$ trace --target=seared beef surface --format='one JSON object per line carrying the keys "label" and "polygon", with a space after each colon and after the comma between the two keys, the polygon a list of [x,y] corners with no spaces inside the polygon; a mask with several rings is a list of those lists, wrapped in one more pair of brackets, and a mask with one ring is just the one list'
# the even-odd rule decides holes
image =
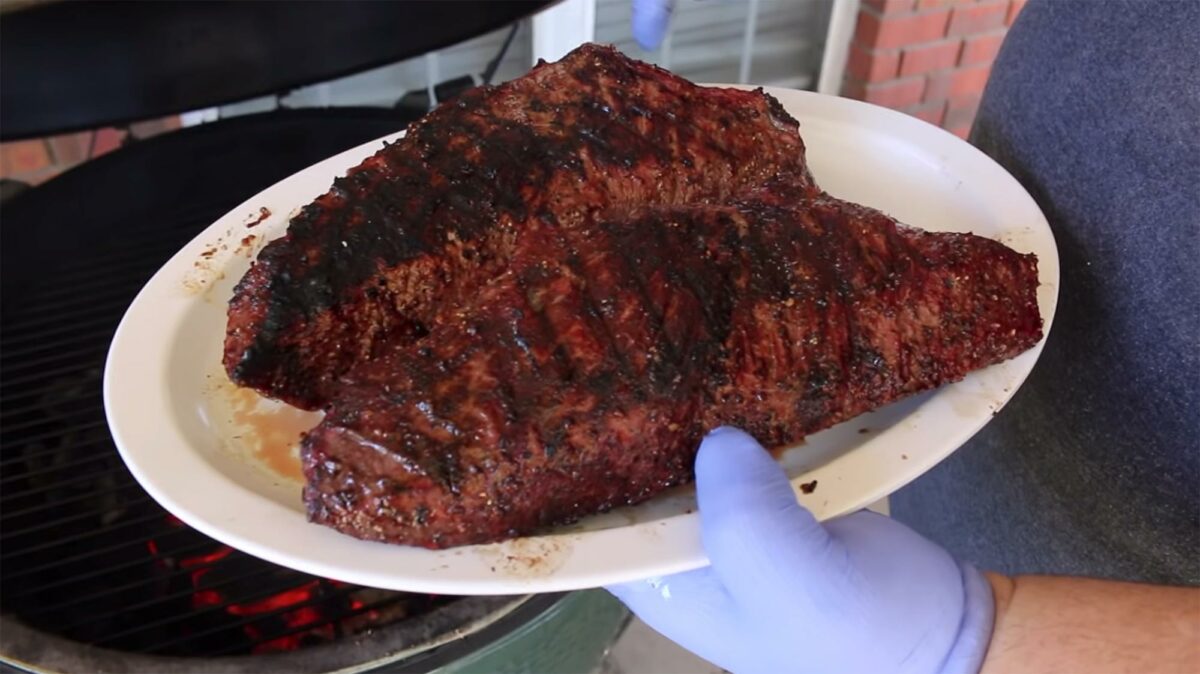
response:
{"label": "seared beef surface", "polygon": [[322,424],[304,439],[305,497],[312,519],[360,537],[435,547],[494,541],[646,498],[691,478],[694,453],[704,431],[725,423],[742,427],[768,445],[784,444],[906,395],[926,390],[1023,351],[1040,339],[1035,260],[980,237],[902,229],[881,213],[822,197],[799,205],[773,205],[755,199],[723,206],[656,207],[571,230],[538,224],[525,231],[508,269],[479,289],[473,299],[438,313],[426,338],[352,370]]}
{"label": "seared beef surface", "polygon": [[364,161],[292,220],[286,236],[267,245],[236,289],[230,307],[224,364],[234,382],[305,409],[320,409],[336,395],[338,377],[356,364],[425,334],[436,307],[460,301],[505,267],[519,235],[536,222],[571,229],[602,214],[650,205],[717,203],[771,182],[803,194],[817,193],[807,172],[797,123],[771,98],[763,93],[699,87],[652,66],[626,58],[610,48],[588,45],[519,79],[497,87],[480,87],[437,109],[407,130],[406,136]]}
{"label": "seared beef surface", "polygon": [[478,90],[439,109],[347,176],[294,219],[285,237],[269,245],[238,287],[231,305],[225,363],[234,381],[303,407],[325,409],[325,420],[304,438],[302,450],[310,519],[358,537],[437,548],[500,540],[646,498],[691,478],[694,454],[704,431],[721,424],[739,425],[768,445],[781,445],[907,395],[941,385],[1027,349],[1041,338],[1035,258],[974,235],[928,233],[899,225],[884,214],[821,194],[809,176],[796,123],[764,93],[701,88],[603,47],[587,46],[512,83]]}

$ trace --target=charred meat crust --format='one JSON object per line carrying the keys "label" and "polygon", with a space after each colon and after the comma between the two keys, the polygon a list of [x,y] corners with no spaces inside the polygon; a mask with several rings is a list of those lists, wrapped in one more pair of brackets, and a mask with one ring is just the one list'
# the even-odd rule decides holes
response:
{"label": "charred meat crust", "polygon": [[224,364],[233,381],[308,410],[327,404],[341,374],[384,348],[423,335],[433,305],[466,297],[483,281],[503,269],[517,235],[532,223],[549,222],[570,228],[599,214],[654,204],[717,203],[772,181],[814,194],[796,121],[764,93],[699,87],[655,67],[625,58],[610,48],[588,45],[519,79],[497,87],[480,87],[437,109],[408,129],[407,135],[361,163],[291,221],[287,235],[267,245],[237,287],[230,305]]}
{"label": "charred meat crust", "polygon": [[500,540],[644,499],[691,478],[693,454],[704,430],[724,423],[741,426],[769,445],[785,444],[898,398],[935,387],[1027,349],[1041,338],[1035,259],[988,240],[964,234],[932,234],[899,225],[882,213],[821,194],[809,175],[797,124],[770,95],[700,87],[606,48],[589,44],[506,85],[480,88],[442,106],[345,176],[292,220],[287,235],[267,246],[236,289],[230,310],[224,363],[233,381],[303,408],[326,410],[325,420],[302,441],[309,519],[361,538],[436,548]]}
{"label": "charred meat crust", "polygon": [[829,198],[783,206],[756,200],[729,205],[651,208],[618,222],[601,222],[571,230],[537,226],[525,232],[507,270],[482,287],[473,301],[443,310],[426,339],[352,371],[322,424],[307,436],[303,447],[310,518],[359,537],[435,547],[494,541],[640,500],[689,479],[695,449],[704,430],[723,424],[739,425],[771,445],[787,443],[891,401],[953,380],[1033,346],[1042,334],[1036,306],[1036,261],[984,238],[901,228],[880,213]]}

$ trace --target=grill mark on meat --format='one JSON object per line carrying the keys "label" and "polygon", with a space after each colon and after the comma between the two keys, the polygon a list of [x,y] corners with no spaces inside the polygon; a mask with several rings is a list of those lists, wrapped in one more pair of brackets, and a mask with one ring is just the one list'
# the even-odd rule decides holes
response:
{"label": "grill mark on meat", "polygon": [[[687,366],[687,356],[691,351],[690,345],[676,341],[672,336],[675,326],[670,314],[672,290],[668,288],[662,292],[657,292],[662,283],[655,283],[654,277],[660,274],[669,278],[672,261],[664,260],[660,252],[671,250],[668,232],[664,227],[650,226],[642,229],[641,233],[649,239],[642,246],[639,266],[652,273],[637,272],[645,279],[643,284],[647,306],[654,308],[660,318],[660,329],[655,337],[653,348],[665,354],[666,358],[658,359],[659,367],[653,371],[655,375],[652,379],[662,390],[668,390],[679,372]],[[661,294],[664,301],[660,309],[656,298]]]}
{"label": "grill mark on meat", "polygon": [[671,280],[676,281],[681,289],[691,294],[696,300],[700,307],[704,320],[703,327],[707,338],[716,343],[720,343],[728,329],[728,316],[724,314],[721,298],[711,293],[704,282],[698,278],[697,274],[691,267],[686,267],[681,270],[677,269],[671,269]]}
{"label": "grill mark on meat", "polygon": [[680,356],[675,347],[666,337],[665,320],[662,313],[652,300],[649,292],[648,281],[642,270],[642,265],[638,264],[627,248],[617,246],[616,257],[622,265],[621,276],[630,280],[636,290],[635,300],[643,307],[642,313],[649,321],[650,341],[646,348],[648,354],[646,375],[654,382],[662,381],[664,369],[671,363],[678,361]]}
{"label": "grill mark on meat", "polygon": [[[586,136],[590,141],[609,151],[610,147],[603,134],[618,128],[630,142],[639,145],[641,150],[658,160],[668,162],[672,156],[671,147],[658,142],[659,138],[650,138],[628,121],[621,113],[619,102],[614,101],[610,104],[604,104],[594,101],[584,103],[584,109],[597,118],[595,130],[587,129]],[[631,158],[626,156],[620,163],[631,164]],[[611,104],[617,108],[609,108]]]}
{"label": "grill mark on meat", "polygon": [[783,315],[780,319],[789,348],[789,368],[795,380],[792,389],[799,389],[802,381],[806,384],[823,359],[824,350],[829,345],[821,343],[820,336],[826,332],[812,317],[819,312],[818,307],[821,298],[812,288],[823,288],[826,284],[821,281],[814,282],[814,277],[823,279],[819,261],[810,260],[806,252],[814,246],[812,234],[805,225],[786,230],[788,248],[783,257],[787,260],[800,261],[791,268],[788,274],[788,295],[784,300]]}
{"label": "grill mark on meat", "polygon": [[535,298],[540,298],[545,291],[543,286],[530,283],[534,275],[544,281],[546,277],[546,271],[542,268],[515,273],[514,277],[520,300],[534,318],[538,331],[526,337],[526,341],[535,353],[538,347],[545,349],[554,367],[551,374],[558,380],[569,382],[575,380],[575,368],[565,352],[558,345],[558,336],[544,310],[545,306],[541,301],[535,301]]}
{"label": "grill mark on meat", "polygon": [[526,315],[525,311],[528,307],[527,303],[523,308],[515,308],[510,323],[510,330],[507,336],[510,343],[515,346],[518,353],[523,357],[534,374],[540,374],[541,370],[526,336],[521,333],[521,323]]}
{"label": "grill mark on meat", "polygon": [[[689,265],[670,267],[671,279],[694,297],[699,304],[705,319],[704,328],[709,338],[719,342],[723,339],[723,334],[728,328],[728,317],[723,310],[722,297],[713,293],[706,282],[698,276],[697,270]],[[703,259],[708,259],[709,255],[704,241],[714,233],[703,228],[703,222],[697,223],[688,212],[687,217],[665,220],[668,227],[660,229],[666,241],[661,243],[672,250],[676,249],[687,250]],[[710,273],[717,271],[714,267],[709,269]]]}
{"label": "grill mark on meat", "polygon": [[[857,337],[852,309],[853,295],[854,289],[846,273],[840,253],[845,244],[840,228],[830,225],[823,210],[819,207],[814,210],[815,225],[819,228],[819,245],[826,247],[833,252],[829,259],[822,260],[818,265],[824,273],[822,279],[829,283],[828,287],[834,292],[835,297],[826,299],[826,304],[822,308],[827,319],[834,318],[848,348],[840,352],[837,371],[844,373],[852,372],[856,366],[856,349]],[[823,389],[830,383],[826,379],[818,385]]]}
{"label": "grill mark on meat", "polygon": [[[749,256],[753,259],[751,279],[757,281],[758,289],[750,289],[750,296],[759,300],[751,309],[754,329],[763,336],[760,343],[773,346],[769,351],[757,354],[758,371],[764,380],[775,378],[783,371],[790,371],[790,362],[779,363],[778,358],[786,353],[787,337],[780,316],[781,304],[790,294],[790,284],[782,269],[782,260],[778,248],[778,238],[782,235],[774,228],[751,227],[746,229],[744,238]],[[770,313],[772,320],[765,322],[760,318],[761,313]],[[767,309],[758,309],[765,304]]]}
{"label": "grill mark on meat", "polygon": [[[818,339],[824,332],[816,322],[821,320],[819,306],[821,299],[819,295],[813,292],[813,287],[823,288],[819,260],[814,260],[805,253],[813,248],[813,239],[808,229],[802,226],[787,230],[790,247],[784,257],[791,260],[802,260],[788,275],[788,295],[783,301],[783,315],[780,320],[787,351],[790,375],[794,380],[789,390],[803,394],[801,400],[814,398],[811,385],[815,372],[821,371],[823,356],[829,345]],[[797,411],[803,419],[804,413],[801,409]],[[807,273],[801,277],[800,268]],[[808,328],[807,334],[800,325]],[[814,314],[819,317],[814,321]],[[814,282],[813,276],[819,279]]]}
{"label": "grill mark on meat", "polygon": [[784,239],[783,233],[779,233],[771,247],[773,254],[778,256],[779,260],[772,273],[778,277],[779,289],[774,302],[770,304],[770,326],[777,348],[773,357],[766,362],[770,380],[785,382],[796,369],[792,349],[792,342],[787,323],[784,319],[787,308],[785,302],[789,301],[795,302],[791,298],[792,291],[790,274],[786,276],[782,267],[783,254],[779,249]]}
{"label": "grill mark on meat", "polygon": [[605,315],[599,308],[599,301],[595,295],[595,284],[585,268],[575,247],[568,244],[565,261],[572,274],[579,278],[581,287],[580,293],[584,315],[602,336],[602,341],[617,364],[617,375],[628,379],[635,374],[626,353],[622,350],[615,336],[616,332],[609,323]]}
{"label": "grill mark on meat", "polygon": [[[653,308],[649,306],[649,299],[632,275],[630,263],[620,257],[620,251],[629,248],[631,232],[618,221],[611,230],[605,230],[606,223],[581,230],[564,232],[574,250],[588,250],[582,273],[586,276],[586,285],[605,323],[607,333],[632,376],[643,377],[649,366],[650,355],[644,346],[652,341],[653,330],[650,319]],[[639,388],[635,392],[640,395],[644,392]]]}
{"label": "grill mark on meat", "polygon": [[794,368],[799,370],[798,387],[801,380],[807,388],[814,374],[828,371],[829,352],[836,347],[836,338],[827,317],[829,301],[827,290],[832,284],[832,271],[826,260],[807,253],[818,246],[818,241],[813,232],[807,225],[788,230],[790,247],[784,258],[804,261],[792,268],[789,274],[790,295],[784,300],[793,314],[785,323],[791,326],[795,322],[807,327],[807,332],[797,329],[792,351]]}

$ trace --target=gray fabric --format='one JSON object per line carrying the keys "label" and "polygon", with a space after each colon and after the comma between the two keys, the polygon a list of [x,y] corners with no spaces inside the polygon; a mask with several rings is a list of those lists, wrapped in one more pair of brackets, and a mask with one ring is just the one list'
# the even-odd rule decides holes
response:
{"label": "gray fabric", "polygon": [[1060,252],[1062,273],[1058,314],[1040,364],[1007,408],[968,445],[892,498],[892,514],[976,565],[1009,573],[1056,573],[1200,585],[1200,2],[1032,0],[1015,23],[998,58],[970,139],[1001,163],[1031,192],[1051,222]]}

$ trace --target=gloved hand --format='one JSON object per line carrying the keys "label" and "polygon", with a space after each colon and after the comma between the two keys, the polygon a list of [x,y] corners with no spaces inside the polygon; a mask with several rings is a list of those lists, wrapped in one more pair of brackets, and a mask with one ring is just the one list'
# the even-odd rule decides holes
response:
{"label": "gloved hand", "polygon": [[643,49],[650,51],[656,49],[665,37],[673,8],[674,0],[632,0],[632,32],[635,39]]}
{"label": "gloved hand", "polygon": [[979,671],[991,634],[994,608],[991,587],[981,574],[905,526],[867,510],[821,524],[799,504],[781,467],[753,438],[734,428],[718,428],[703,440],[695,466],[703,543],[712,564],[708,568],[608,588],[647,624],[675,642],[715,664],[739,674],[798,672],[884,674],[888,673],[943,674]]}

